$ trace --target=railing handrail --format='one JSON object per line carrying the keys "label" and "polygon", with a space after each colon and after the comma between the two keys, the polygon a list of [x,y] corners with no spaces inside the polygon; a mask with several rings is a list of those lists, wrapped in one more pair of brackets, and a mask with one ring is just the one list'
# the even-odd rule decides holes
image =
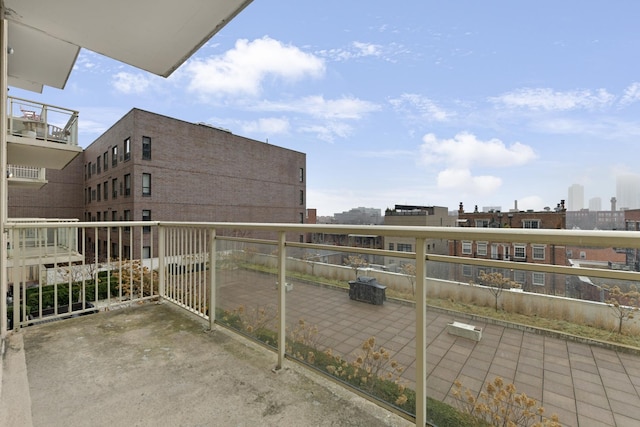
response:
{"label": "railing handrail", "polygon": [[[258,231],[310,233],[321,232],[342,233],[347,234],[351,233],[400,237],[476,241],[486,241],[510,243],[549,244],[590,247],[611,247],[640,248],[640,235],[637,231],[609,230],[579,230],[500,228],[415,226],[355,225],[270,223],[196,222],[157,221],[103,221],[99,222],[76,222],[79,227],[157,226],[196,228],[207,228],[229,230],[253,230]],[[18,223],[10,219],[5,225],[6,229],[44,226],[51,229],[59,226],[54,222],[45,224],[39,223]]]}
{"label": "railing handrail", "polygon": [[[62,112],[68,112],[76,116],[79,114],[79,111],[70,109],[68,108],[40,102],[26,99],[12,96],[7,96],[8,102],[10,102],[14,100],[34,105],[55,109],[59,110]],[[12,112],[8,110],[8,114],[13,118]]]}

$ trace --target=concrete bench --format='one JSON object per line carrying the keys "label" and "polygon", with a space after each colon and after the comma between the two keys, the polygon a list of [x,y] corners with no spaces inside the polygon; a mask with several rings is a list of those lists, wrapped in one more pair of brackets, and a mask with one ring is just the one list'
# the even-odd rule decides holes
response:
{"label": "concrete bench", "polygon": [[454,321],[453,323],[448,324],[447,329],[447,333],[476,341],[480,341],[482,334],[482,328],[476,328],[475,326],[459,322]]}

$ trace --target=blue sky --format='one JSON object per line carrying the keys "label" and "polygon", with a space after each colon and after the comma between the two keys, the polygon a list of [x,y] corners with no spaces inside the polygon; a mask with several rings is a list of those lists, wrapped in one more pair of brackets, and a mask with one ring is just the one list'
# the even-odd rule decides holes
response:
{"label": "blue sky", "polygon": [[591,197],[601,197],[603,208],[608,208],[618,174],[637,172],[640,131],[640,26],[640,2],[629,0],[610,2],[586,0],[520,2],[510,1],[333,1],[314,2],[255,0],[168,79],[158,77],[83,49],[64,91],[48,88],[40,95],[11,88],[11,95],[80,110],[80,142],[85,147],[134,107],[193,122],[206,122],[241,135],[307,153],[307,207],[318,209],[318,215],[330,215],[360,206],[384,209],[399,204],[438,205],[455,210],[461,201],[469,211],[474,205],[512,207],[516,199],[521,210],[556,206],[574,182],[585,186],[585,205]]}

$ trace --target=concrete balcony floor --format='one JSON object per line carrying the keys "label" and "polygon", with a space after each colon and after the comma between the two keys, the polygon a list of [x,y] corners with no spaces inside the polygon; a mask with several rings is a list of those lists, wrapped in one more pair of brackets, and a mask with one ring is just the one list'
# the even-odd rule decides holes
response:
{"label": "concrete balcony floor", "polygon": [[148,304],[26,328],[8,338],[3,362],[0,410],[0,426],[13,426],[229,426],[407,426],[411,423],[291,362],[277,373],[271,372],[276,363],[276,354],[220,327],[211,332],[200,320],[165,304]]}

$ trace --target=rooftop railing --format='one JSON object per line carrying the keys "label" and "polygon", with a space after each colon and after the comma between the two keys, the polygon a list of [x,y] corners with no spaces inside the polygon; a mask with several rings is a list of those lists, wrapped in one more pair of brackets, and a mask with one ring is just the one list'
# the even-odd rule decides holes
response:
{"label": "rooftop railing", "polygon": [[8,97],[8,106],[7,110],[8,118],[8,134],[23,137],[32,138],[40,140],[73,145],[78,145],[78,111],[71,110],[65,108],[14,97]]}
{"label": "rooftop railing", "polygon": [[[97,310],[153,300],[174,304],[214,325],[221,324],[265,344],[277,352],[279,370],[287,357],[314,368],[424,426],[427,419],[427,360],[430,356],[427,317],[429,299],[457,299],[478,304],[509,306],[539,316],[548,312],[614,328],[616,319],[609,319],[610,304],[566,297],[578,288],[586,295],[595,288],[601,301],[606,290],[600,281],[632,288],[640,278],[640,272],[509,261],[426,253],[427,240],[436,239],[545,245],[549,247],[580,246],[640,249],[637,232],[423,227],[230,223],[129,222],[76,223],[81,261],[63,254],[40,268],[37,280],[27,280],[26,271],[13,271],[9,303],[10,326],[15,329],[44,321],[91,313]],[[301,243],[301,237],[310,233],[356,234],[415,239],[412,253],[367,248]],[[348,282],[360,275],[372,276],[387,289],[384,305],[370,305],[349,299]],[[490,290],[498,285],[481,282],[482,272],[496,272],[513,283],[530,279],[532,292],[510,287],[496,297]],[[14,223],[5,226],[19,240],[31,229],[68,229],[69,223]],[[380,378],[363,380],[363,372],[376,371]],[[389,271],[367,269],[367,264],[385,265]],[[391,307],[402,307],[404,315],[391,313]],[[384,260],[404,260],[392,266]],[[20,250],[13,251],[13,258],[20,260]],[[640,327],[632,318],[629,327]]]}

